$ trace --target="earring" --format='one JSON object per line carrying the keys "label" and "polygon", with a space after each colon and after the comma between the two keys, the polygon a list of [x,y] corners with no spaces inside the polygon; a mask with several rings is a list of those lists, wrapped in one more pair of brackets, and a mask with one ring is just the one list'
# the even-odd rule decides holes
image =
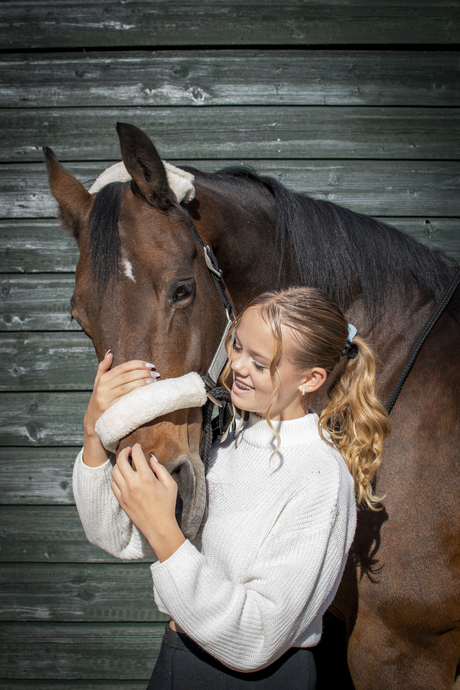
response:
{"label": "earring", "polygon": [[304,396],[306,392],[306,391],[305,387],[302,387],[302,396]]}

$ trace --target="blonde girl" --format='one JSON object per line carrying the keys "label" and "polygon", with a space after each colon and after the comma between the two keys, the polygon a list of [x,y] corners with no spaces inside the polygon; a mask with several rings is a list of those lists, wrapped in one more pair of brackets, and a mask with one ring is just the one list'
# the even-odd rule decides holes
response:
{"label": "blonde girl", "polygon": [[[236,320],[228,339],[229,363],[225,372],[234,406],[247,418],[241,429],[213,448],[207,472],[208,512],[200,551],[183,536],[175,517],[177,486],[165,468],[153,456],[148,463],[139,444],[120,452],[114,467],[98,447],[93,428],[98,416],[117,394],[117,380],[130,380],[135,388],[147,380],[146,363],[127,363],[110,371],[111,354],[101,363],[92,399],[85,417],[85,447],[76,460],[73,491],[88,539],[119,558],[158,557],[151,567],[157,608],[171,616],[148,690],[257,687],[266,690],[284,688],[308,690],[315,689],[315,666],[311,650],[321,638],[322,617],[337,591],[356,526],[356,499],[373,509],[379,506],[371,484],[380,460],[383,440],[390,431],[386,412],[375,397],[375,366],[371,351],[345,320],[338,306],[318,289],[295,286],[258,296]],[[309,400],[322,385],[328,385],[329,402],[319,416],[309,408]]]}

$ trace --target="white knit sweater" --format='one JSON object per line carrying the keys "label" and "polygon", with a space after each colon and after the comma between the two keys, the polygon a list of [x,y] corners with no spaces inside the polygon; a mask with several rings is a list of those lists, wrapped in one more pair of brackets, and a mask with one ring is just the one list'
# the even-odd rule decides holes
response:
{"label": "white knit sweater", "polygon": [[[202,537],[201,553],[187,540],[168,560],[151,565],[156,603],[160,610],[168,614],[204,649],[232,669],[250,671],[269,665],[291,647],[308,647],[316,645],[321,637],[322,615],[331,602],[338,586],[355,531],[356,511],[352,478],[341,456],[320,438],[316,413],[303,418],[275,424],[281,438],[280,451],[269,460],[276,441],[267,423],[252,414],[242,433],[213,448],[207,474],[208,516]],[[90,541],[120,558],[137,558],[152,555],[150,546],[119,506],[111,490],[111,463],[95,469],[85,466],[79,454],[74,471],[74,494],[86,535]]]}

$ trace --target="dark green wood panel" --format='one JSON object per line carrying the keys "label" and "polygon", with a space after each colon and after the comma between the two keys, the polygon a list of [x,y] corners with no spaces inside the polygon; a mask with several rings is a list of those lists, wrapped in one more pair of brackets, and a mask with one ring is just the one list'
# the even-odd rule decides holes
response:
{"label": "dark green wood panel", "polygon": [[[58,221],[50,219],[41,220],[0,220],[0,273],[70,272],[74,271],[78,257],[78,249],[76,243],[62,229]],[[440,249],[460,259],[460,221],[454,218],[436,218],[431,221],[424,217],[405,218],[397,217],[379,218],[407,232],[434,249]]]}
{"label": "dark green wood panel", "polygon": [[74,462],[80,447],[76,446],[61,448],[25,448],[21,447],[11,448],[0,448],[0,505],[74,505],[74,499],[72,489],[72,474]]}
{"label": "dark green wood panel", "polygon": [[111,679],[118,680],[148,679],[159,651],[164,630],[164,623],[76,623],[72,624],[62,623],[7,623],[2,625],[0,632],[0,666],[3,678],[34,678],[63,680],[68,679]]}
{"label": "dark green wood panel", "polygon": [[381,218],[380,220],[394,225],[404,232],[409,234],[422,243],[434,250],[441,251],[446,253],[460,264],[460,218],[443,219],[433,218],[403,218],[387,219]]}
{"label": "dark green wood panel", "polygon": [[80,326],[70,318],[70,299],[73,292],[75,281],[73,274],[69,275],[61,274],[43,274],[30,276],[13,274],[9,276],[5,274],[0,280],[0,330],[79,330]]}
{"label": "dark green wood panel", "polygon": [[83,333],[78,332],[52,333],[27,333],[4,334],[0,335],[0,390],[43,390],[85,390],[92,389],[97,365],[97,359],[91,340]]}
{"label": "dark green wood panel", "polygon": [[63,230],[59,220],[0,221],[0,273],[11,272],[25,273],[38,272],[71,272],[75,270],[78,257],[78,248],[74,239]]}
{"label": "dark green wood panel", "polygon": [[[0,506],[0,562],[24,563],[24,568],[28,569],[30,563],[103,563],[108,562],[121,563],[120,559],[115,558],[87,541],[75,506]],[[152,563],[152,559],[142,559],[136,562]]]}
{"label": "dark green wood panel", "polygon": [[3,564],[0,569],[0,620],[15,622],[23,621],[98,622],[124,621],[129,622],[167,621],[170,617],[159,612],[154,602],[152,579],[148,563],[94,564],[41,564],[25,565],[21,564]]}
{"label": "dark green wood panel", "polygon": [[3,3],[0,27],[0,48],[15,49],[30,48],[71,47],[226,45],[252,45],[393,44],[424,43],[454,44],[460,39],[460,23],[458,5],[437,0],[409,1],[390,4],[381,0],[366,3],[356,0],[344,3],[339,0],[297,2],[228,0],[224,3],[217,0],[202,0],[199,4],[193,0],[138,0],[130,2],[103,0],[76,3],[71,0],[57,0],[37,3],[33,0]]}
{"label": "dark green wood panel", "polygon": [[0,445],[7,446],[73,446],[82,444],[82,421],[91,393],[60,392],[62,393],[1,393],[0,398]]}
{"label": "dark green wood panel", "polygon": [[155,134],[155,143],[164,158],[192,157],[221,159],[239,157],[294,159],[298,158],[423,159],[428,158],[446,160],[458,158],[460,151],[460,109],[356,107],[304,106],[228,107],[213,106],[205,108],[88,108],[83,111],[79,109],[0,109],[0,128],[4,135],[0,149],[0,160],[8,162],[38,161],[43,159],[42,146],[50,146],[59,158],[93,160],[116,158],[119,154],[119,143],[114,131],[117,121],[128,122]]}
{"label": "dark green wood panel", "polygon": [[291,51],[250,50],[196,51],[172,51],[33,55],[11,56],[5,55],[0,58],[0,101],[4,107],[16,108],[47,107],[144,106],[292,105],[453,106],[460,106],[460,58],[457,52],[387,51]]}
{"label": "dark green wood panel", "polygon": [[[227,165],[242,163],[253,167],[260,173],[274,176],[289,188],[310,194],[316,198],[327,199],[356,211],[376,216],[409,216],[460,217],[460,179],[458,162],[420,161],[362,161],[256,160],[249,158],[232,160],[183,160],[170,162],[195,165],[204,171],[214,171]],[[36,218],[53,217],[56,213],[56,203],[50,193],[44,165],[38,164],[6,164],[0,168],[3,173],[0,179],[0,218]],[[88,187],[111,161],[96,163],[66,163],[67,169]]]}

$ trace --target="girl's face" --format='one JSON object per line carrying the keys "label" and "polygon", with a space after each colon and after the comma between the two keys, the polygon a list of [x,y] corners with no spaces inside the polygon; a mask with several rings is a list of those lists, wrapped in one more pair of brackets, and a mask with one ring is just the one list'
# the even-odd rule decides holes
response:
{"label": "girl's face", "polygon": [[[231,364],[234,377],[231,393],[232,402],[237,408],[264,416],[274,395],[274,388],[269,369],[275,348],[275,341],[270,329],[258,312],[257,308],[253,307],[244,312],[236,333]],[[277,371],[280,383],[277,399],[270,413],[271,420],[287,420],[302,417],[305,413],[302,403],[302,385],[305,380],[305,374],[296,369],[286,356],[292,338],[287,328],[283,332],[283,351]]]}

